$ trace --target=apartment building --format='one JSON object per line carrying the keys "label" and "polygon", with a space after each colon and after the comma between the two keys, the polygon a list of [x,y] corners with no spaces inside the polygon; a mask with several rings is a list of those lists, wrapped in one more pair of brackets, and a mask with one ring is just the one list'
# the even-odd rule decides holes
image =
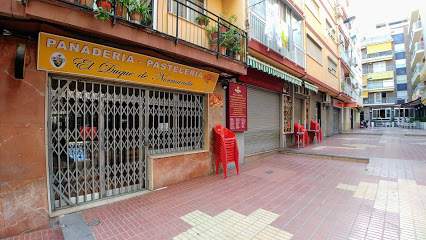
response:
{"label": "apartment building", "polygon": [[5,151],[0,151],[0,182],[9,187],[0,189],[0,238],[47,228],[51,218],[136,195],[213,173],[215,166],[213,126],[225,125],[236,133],[241,164],[276,153],[280,147],[291,145],[290,136],[282,133],[294,133],[294,122],[308,127],[310,120],[320,122],[326,136],[359,126],[360,92],[360,52],[347,1],[317,0],[218,1],[214,0],[196,1],[164,0],[113,4],[102,1],[81,0],[77,1],[36,0],[30,2],[0,0],[0,25],[4,31],[0,39],[3,80],[0,87],[3,105],[0,109],[0,140]]}
{"label": "apartment building", "polygon": [[410,102],[403,104],[403,107],[411,108],[413,112],[413,116],[422,118],[422,117],[426,116],[426,92],[424,89],[426,78],[425,79],[426,73],[426,67],[424,49],[424,40],[426,35],[423,27],[425,26],[426,22],[424,13],[419,10],[416,10],[411,13],[409,25],[409,36],[408,34],[410,40],[408,46],[410,55],[411,55],[410,61],[408,66],[412,72],[411,82],[412,88],[412,94],[409,94],[410,98]]}
{"label": "apartment building", "polygon": [[361,82],[360,73],[360,57],[355,28],[352,27],[355,20],[353,16],[350,16],[348,1],[324,1],[306,0],[306,35],[305,35],[307,50],[307,81],[308,81],[318,86],[323,95],[321,100],[317,102],[318,114],[322,120],[326,124],[322,125],[323,129],[327,136],[338,133],[359,126],[359,113],[358,109],[362,106],[360,86]]}
{"label": "apartment building", "polygon": [[410,39],[409,34],[409,23],[408,19],[398,19],[385,23],[381,23],[376,25],[377,32],[363,40],[362,44],[363,48],[363,80],[364,92],[363,92],[365,111],[365,119],[375,122],[376,126],[386,126],[395,125],[402,120],[402,117],[413,117],[414,113],[412,109],[406,106],[407,102],[411,101],[411,94],[413,90],[411,81],[413,74],[411,67]]}
{"label": "apartment building", "polygon": [[241,53],[247,51],[247,34],[244,30],[246,9],[243,1],[186,1],[168,0],[121,3],[116,5],[102,1],[81,0],[77,1],[10,1],[0,0],[0,9],[2,34],[0,38],[2,79],[0,86],[1,105],[0,112],[1,151],[0,156],[0,238],[48,228],[50,218],[113,201],[141,194],[146,190],[156,189],[212,173],[215,165],[213,150],[213,126],[223,124],[223,101],[225,93],[222,87],[225,80],[247,74],[247,57]]}

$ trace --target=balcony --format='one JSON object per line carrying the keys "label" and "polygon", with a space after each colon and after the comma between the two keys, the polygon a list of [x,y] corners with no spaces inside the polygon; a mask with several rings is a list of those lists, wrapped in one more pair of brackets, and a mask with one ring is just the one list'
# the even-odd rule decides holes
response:
{"label": "balcony", "polygon": [[419,73],[420,80],[421,82],[426,81],[426,77],[425,79],[426,73],[425,75],[426,71],[426,63],[423,63],[423,65]]}
{"label": "balcony", "polygon": [[[133,15],[129,14],[128,8],[121,4],[111,3],[111,12],[107,13],[113,25],[120,23],[134,28],[145,29],[151,34],[155,34],[171,40],[177,44],[181,43],[186,45],[193,46],[203,51],[207,51],[230,59],[244,63],[247,63],[246,54],[240,54],[247,51],[247,32],[239,28],[229,21],[188,0],[184,2],[177,0],[158,0],[156,4],[152,4],[152,9],[141,15]],[[102,5],[108,2],[104,0],[99,0],[94,5],[87,6],[83,3],[92,1],[59,0],[62,2],[78,7],[84,11],[92,11]],[[205,24],[200,20],[204,20]]]}
{"label": "balcony", "polygon": [[411,62],[410,64],[413,69],[415,65],[423,59],[424,55],[424,43],[423,41],[421,42],[416,42],[414,45],[414,50],[411,58]]}
{"label": "balcony", "polygon": [[417,98],[422,96],[425,91],[424,90],[424,83],[420,83],[413,91],[412,100],[418,99]]}
{"label": "balcony", "polygon": [[342,81],[341,84],[341,91],[349,96],[354,100],[358,99],[357,98],[357,97],[361,97],[359,91],[357,91],[351,86],[353,85],[346,83],[348,82]]}
{"label": "balcony", "polygon": [[[373,67],[372,67],[366,68],[368,69],[363,68],[362,73],[363,75],[370,74],[386,72],[393,72],[395,69],[394,65],[387,65],[386,67],[386,71],[377,71],[377,69],[375,73]],[[368,66],[367,64],[366,66]]]}
{"label": "balcony", "polygon": [[410,45],[410,51],[413,51],[414,45],[415,43],[420,41],[422,36],[422,26],[421,21],[416,21],[418,22],[414,22],[412,26],[410,38],[410,42],[409,47]]}
{"label": "balcony", "polygon": [[395,90],[394,89],[394,82],[384,84],[383,81],[370,81],[372,82],[368,82],[367,86],[364,88],[369,91],[373,90],[384,91],[386,90],[391,91]]}
{"label": "balcony", "polygon": [[265,24],[266,26],[265,20],[258,16],[254,13],[250,11],[250,34],[252,38],[266,46],[294,63],[299,66],[306,68],[305,61],[305,52],[303,47],[299,46],[294,42],[294,50],[290,51],[277,45],[277,43],[272,41],[268,41],[265,32]]}
{"label": "balcony", "polygon": [[420,84],[420,72],[422,68],[423,66],[424,68],[424,63],[423,65],[420,61],[419,64],[418,62],[415,68],[414,68],[411,80],[412,86],[416,86],[419,82]]}
{"label": "balcony", "polygon": [[392,71],[385,71],[387,72],[371,73],[367,75],[367,80],[374,80],[389,79],[393,79],[394,77],[394,72]]}
{"label": "balcony", "polygon": [[380,61],[389,60],[393,58],[393,52],[392,50],[388,50],[388,51],[381,52],[369,54],[363,54],[362,57],[362,62],[363,64],[366,63]]}
{"label": "balcony", "polygon": [[343,20],[341,20],[340,19],[339,24],[338,26],[341,32],[344,36],[344,37],[347,42],[351,41],[348,39],[352,38],[350,36],[349,30],[346,25],[346,24],[343,23]]}
{"label": "balcony", "polygon": [[395,104],[395,98],[393,97],[385,97],[379,98],[377,99],[372,96],[364,100],[364,106],[384,105],[391,105]]}
{"label": "balcony", "polygon": [[347,66],[349,67],[351,66],[350,57],[348,55],[348,51],[344,50],[341,46],[340,48],[340,57]]}

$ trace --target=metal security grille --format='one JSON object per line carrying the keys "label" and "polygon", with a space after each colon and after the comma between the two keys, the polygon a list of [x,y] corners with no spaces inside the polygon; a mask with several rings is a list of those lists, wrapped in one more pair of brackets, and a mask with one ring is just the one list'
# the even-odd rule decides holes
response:
{"label": "metal security grille", "polygon": [[177,93],[155,90],[62,78],[50,78],[49,83],[49,163],[52,209],[56,210],[95,200],[144,189],[146,185],[146,154],[167,153],[199,149],[203,148],[203,120],[204,108],[202,95]]}
{"label": "metal security grille", "polygon": [[278,93],[270,91],[266,91],[260,88],[254,87],[249,85],[247,88],[247,117],[248,115],[247,124],[248,130],[244,135],[244,141],[245,145],[244,150],[244,155],[249,155],[267,151],[279,148],[280,128],[280,96]]}

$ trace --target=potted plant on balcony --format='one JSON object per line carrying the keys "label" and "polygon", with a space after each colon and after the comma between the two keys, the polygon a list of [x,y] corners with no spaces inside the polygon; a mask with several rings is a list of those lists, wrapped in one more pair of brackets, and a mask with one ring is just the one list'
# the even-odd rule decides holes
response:
{"label": "potted plant on balcony", "polygon": [[126,18],[125,17],[127,13],[126,12],[127,8],[126,7],[128,4],[129,0],[115,0],[115,16]]}
{"label": "potted plant on balcony", "polygon": [[[239,41],[240,36],[237,30],[233,28],[232,28],[225,32],[223,32],[221,33],[220,42],[220,46],[222,47],[227,48],[226,49],[225,51],[227,56],[232,57],[233,57],[234,54],[237,47],[240,46]],[[223,48],[221,52],[222,54]]]}
{"label": "potted plant on balcony", "polygon": [[141,20],[140,8],[140,4],[139,0],[127,0],[129,1],[125,4],[127,5],[126,7],[128,12],[127,12],[129,20],[134,23],[140,24]]}
{"label": "potted plant on balcony", "polygon": [[140,13],[141,19],[141,24],[147,26],[151,24],[152,14],[152,9],[149,5],[147,1],[145,1],[139,5],[138,12]]}
{"label": "potted plant on balcony", "polygon": [[207,31],[208,35],[211,40],[213,39],[217,39],[218,37],[218,30],[216,26],[213,26],[207,29]]}
{"label": "potted plant on balcony", "polygon": [[206,15],[201,15],[199,16],[195,19],[198,24],[203,27],[207,26],[209,24],[210,20]]}
{"label": "potted plant on balcony", "polygon": [[106,2],[107,3],[103,3],[103,5],[95,10],[93,10],[97,13],[93,16],[97,19],[101,19],[103,23],[107,20],[110,21],[110,17],[112,13],[111,6],[111,4]]}
{"label": "potted plant on balcony", "polygon": [[229,30],[231,26],[230,24],[235,24],[237,20],[237,16],[234,14],[233,14],[229,17],[227,21],[226,21],[223,19],[224,17],[222,13],[220,15],[220,19],[222,19],[218,22],[220,22],[220,26],[219,31],[221,33],[229,31]]}
{"label": "potted plant on balcony", "polygon": [[236,60],[240,60],[241,59],[241,55],[243,51],[241,46],[236,46],[234,51],[235,53],[235,58]]}

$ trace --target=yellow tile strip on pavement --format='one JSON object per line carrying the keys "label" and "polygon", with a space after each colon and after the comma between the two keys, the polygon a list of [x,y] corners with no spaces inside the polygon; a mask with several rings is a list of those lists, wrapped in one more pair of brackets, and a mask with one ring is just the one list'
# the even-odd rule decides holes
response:
{"label": "yellow tile strip on pavement", "polygon": [[288,240],[292,238],[293,234],[269,225],[280,216],[279,215],[262,209],[259,209],[247,216],[245,216],[229,209],[213,217],[210,216],[198,210],[192,212],[180,218],[194,227],[174,237],[175,240],[198,239],[255,239],[259,240],[268,239],[277,239]]}
{"label": "yellow tile strip on pavement", "polygon": [[415,180],[398,179],[398,182],[380,180],[379,184],[373,183],[361,182],[357,185],[359,186],[340,183],[335,187],[337,188],[345,190],[353,191],[353,197],[370,200],[374,201],[374,208],[380,210],[391,212],[399,214],[400,222],[400,240],[426,239],[426,186],[417,184]]}

